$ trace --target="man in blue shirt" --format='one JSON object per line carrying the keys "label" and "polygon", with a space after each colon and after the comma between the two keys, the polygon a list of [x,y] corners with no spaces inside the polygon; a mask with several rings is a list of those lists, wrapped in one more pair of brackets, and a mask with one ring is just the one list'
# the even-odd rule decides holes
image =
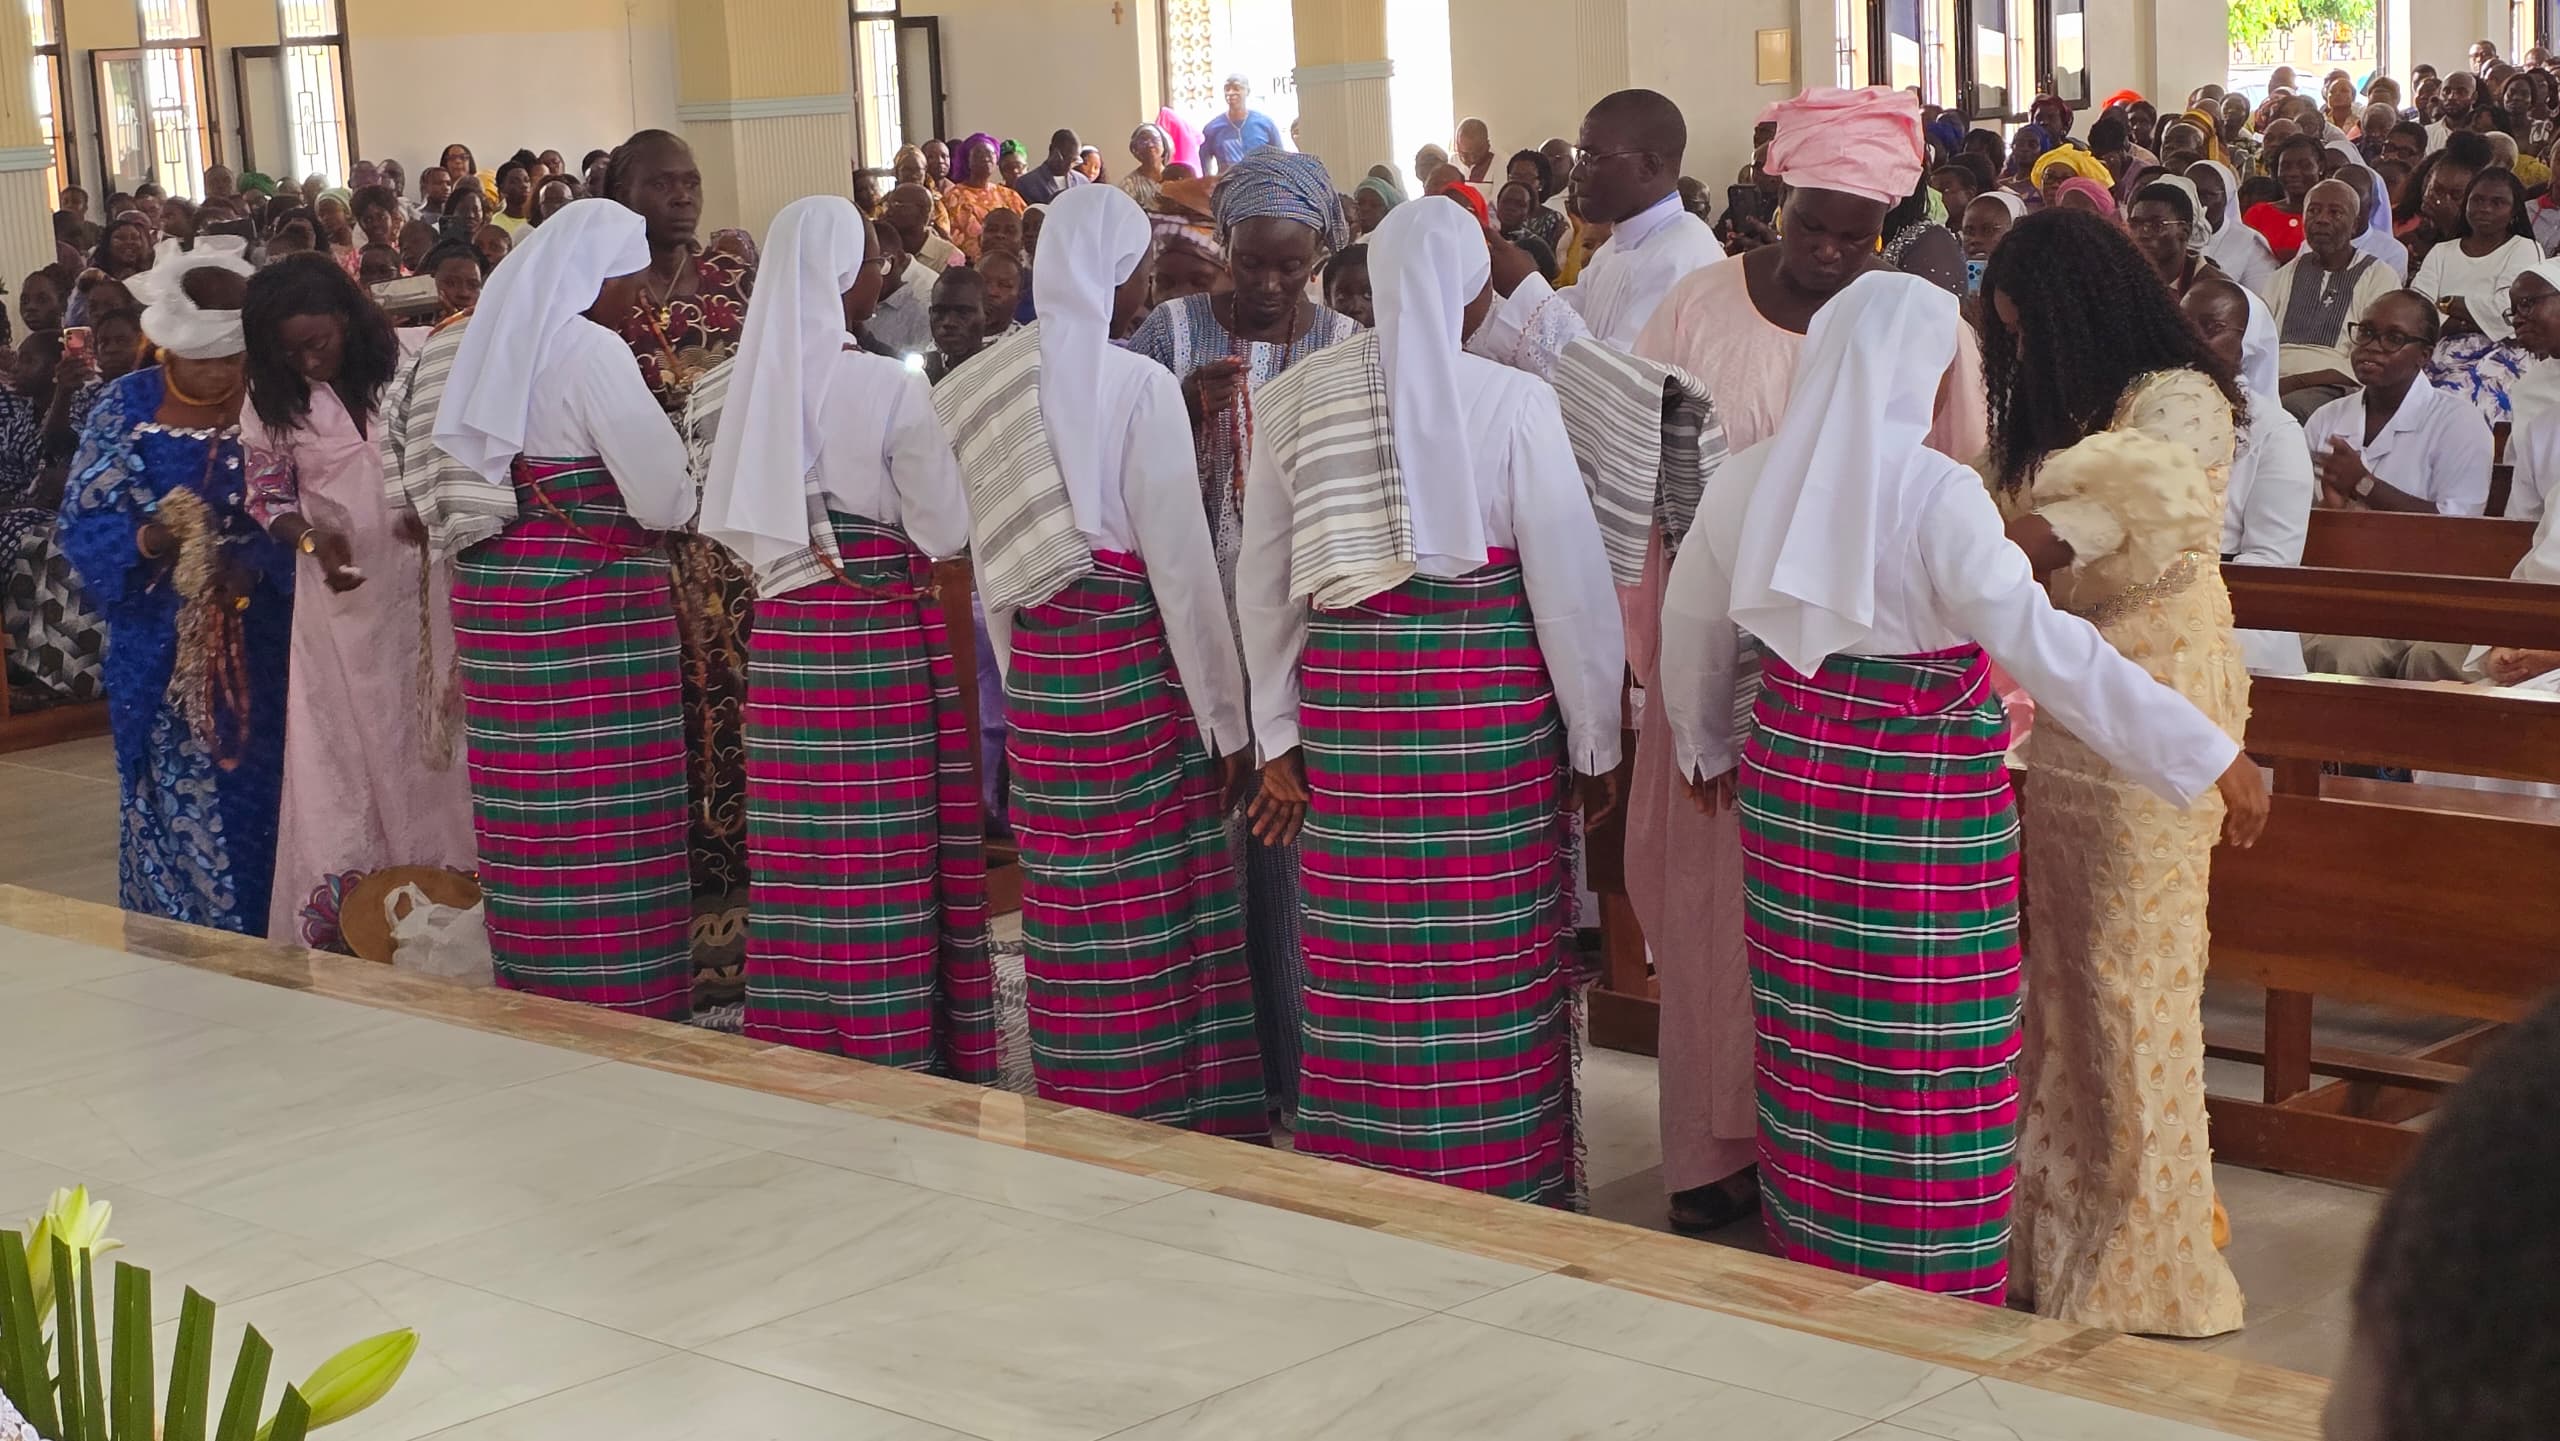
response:
{"label": "man in blue shirt", "polygon": [[1013,189],[1031,204],[1047,204],[1072,187],[1088,183],[1087,177],[1074,169],[1080,150],[1080,142],[1072,129],[1061,129],[1053,133],[1048,153],[1041,166],[1027,172],[1013,183]]}
{"label": "man in blue shirt", "polygon": [[1227,110],[1211,119],[1202,129],[1200,153],[1207,174],[1215,175],[1233,167],[1252,151],[1268,147],[1287,149],[1282,130],[1268,115],[1247,108],[1252,86],[1246,75],[1229,75],[1224,88]]}

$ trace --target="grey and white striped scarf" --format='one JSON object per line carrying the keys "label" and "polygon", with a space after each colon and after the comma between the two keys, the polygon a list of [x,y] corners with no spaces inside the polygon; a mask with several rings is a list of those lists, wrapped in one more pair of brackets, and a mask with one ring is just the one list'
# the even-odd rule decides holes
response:
{"label": "grey and white striped scarf", "polygon": [[1039,406],[1040,326],[1034,322],[990,346],[934,387],[932,403],[950,435],[971,508],[973,551],[983,604],[991,611],[1038,605],[1094,570],[1091,548],[1079,527]]}
{"label": "grey and white striped scarf", "polygon": [[[815,484],[803,483],[809,513],[810,545],[756,571],[755,592],[762,596],[782,596],[830,578],[829,562],[842,566],[827,502]],[[688,393],[679,429],[688,451],[689,468],[697,497],[702,493],[709,472],[710,456],[725,407],[726,393],[735,367],[733,357],[723,360],[698,378]]]}
{"label": "grey and white striped scarf", "polygon": [[513,487],[493,485],[487,478],[452,459],[435,443],[433,432],[453,365],[469,322],[468,315],[446,324],[429,337],[385,397],[381,437],[388,499],[420,516],[428,535],[431,562],[448,563],[464,549],[500,534],[520,513]]}
{"label": "grey and white striped scarf", "polygon": [[1295,515],[1291,546],[1291,599],[1306,597],[1321,609],[1351,606],[1399,585],[1416,574],[1416,550],[1410,504],[1396,457],[1378,334],[1370,330],[1301,360],[1255,395],[1257,445],[1273,446],[1276,460],[1295,478]]}
{"label": "grey and white striped scarf", "polygon": [[1660,526],[1667,552],[1674,552],[1692,524],[1708,475],[1728,453],[1723,428],[1702,385],[1680,368],[1637,357],[1587,337],[1566,345],[1552,371],[1569,439],[1599,522],[1613,578],[1621,587],[1641,584],[1650,529]]}

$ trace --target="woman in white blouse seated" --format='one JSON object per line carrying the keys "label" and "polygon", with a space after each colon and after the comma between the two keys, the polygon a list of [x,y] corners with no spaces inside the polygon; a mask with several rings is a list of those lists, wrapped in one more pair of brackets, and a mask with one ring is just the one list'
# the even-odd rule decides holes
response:
{"label": "woman in white blouse seated", "polygon": [[2467,399],[2490,425],[2512,418],[2510,391],[2522,377],[2530,357],[2513,344],[2513,327],[2507,318],[2510,288],[2516,278],[2545,257],[2533,236],[2524,188],[2511,170],[2491,169],[2479,172],[2466,195],[2463,235],[2434,244],[2408,285],[2437,306],[2443,317],[2442,333],[2428,367],[2430,381]]}
{"label": "woman in white blouse seated", "polygon": [[2513,393],[2516,416],[2505,454],[2514,467],[2505,518],[2540,521],[2548,511],[2553,493],[2560,488],[2560,362],[2560,302],[2560,258],[2538,261],[2515,280],[2511,287],[2508,314],[2513,326],[2515,344],[2540,360]]}
{"label": "woman in white blouse seated", "polygon": [[883,287],[877,234],[848,199],[821,195],[790,203],[773,219],[740,349],[726,367],[704,490],[703,530],[753,566],[760,584],[746,718],[747,836],[758,870],[745,956],[745,1034],[880,1064],[993,1081],[1000,1061],[986,933],[982,815],[963,757],[972,743],[931,565],[967,549],[969,514],[956,463],[923,377],[853,341]]}
{"label": "woman in white blouse seated", "polygon": [[440,509],[482,540],[458,554],[452,599],[465,708],[481,880],[499,983],[560,998],[682,1019],[691,1010],[686,753],[680,699],[678,632],[664,532],[687,524],[697,505],[685,449],[614,329],[636,307],[650,256],[642,218],[616,201],[575,201],[528,234],[483,293],[447,380],[433,438],[469,478]]}
{"label": "woman in white blouse seated", "polygon": [[1304,821],[1306,1020],[1297,1149],[1518,1200],[1564,1206],[1578,1193],[1569,935],[1575,900],[1564,845],[1575,772],[1597,814],[1614,805],[1624,652],[1617,596],[1554,392],[1542,381],[1462,349],[1494,301],[1485,233],[1458,205],[1398,206],[1370,238],[1376,328],[1302,362],[1259,394],[1237,589],[1265,779],[1253,816],[1265,839],[1287,840]]}
{"label": "woman in white blouse seated", "polygon": [[[2140,785],[2181,807],[2218,788],[2229,804],[2225,838],[2249,845],[2268,812],[2262,776],[2229,735],[2080,619],[2054,609],[1977,473],[1923,446],[1941,371],[1955,351],[1959,309],[1952,298],[1913,278],[1871,272],[1815,316],[1784,419],[1774,437],[1730,459],[1714,479],[1674,567],[1665,602],[1660,683],[1684,777],[1709,811],[1739,799],[1745,848],[1746,920],[1760,1048],[1761,1184],[1772,1237],[1785,1257],[1996,1304],[2005,1298],[2018,1045],[2017,824],[2006,773],[2007,729],[1988,674],[1995,660],[2075,735]],[[1737,632],[1748,632],[1766,655],[1747,741],[1736,747]],[[1928,1194],[1932,1204],[1891,1228],[1858,1223],[1876,1191],[1842,1180],[1861,1176],[1897,1195]],[[1855,1128],[1828,1124],[1842,1114],[1879,1119]]]}

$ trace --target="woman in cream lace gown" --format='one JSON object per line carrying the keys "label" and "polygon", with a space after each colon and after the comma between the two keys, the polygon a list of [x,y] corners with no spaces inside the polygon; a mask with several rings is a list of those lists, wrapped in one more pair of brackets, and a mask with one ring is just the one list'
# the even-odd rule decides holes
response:
{"label": "woman in cream lace gown", "polygon": [[[2028,743],[2025,818],[2028,943],[2013,1290],[2044,1315],[2129,1332],[2206,1337],[2241,1326],[2243,1294],[2217,1248],[2199,1009],[2208,948],[2206,909],[2211,853],[2225,826],[2225,802],[2213,793],[2183,811],[2142,789],[2046,716]],[[2087,617],[2119,649],[2239,738],[2246,723],[2248,685],[2217,563],[2224,491],[2241,393],[2230,371],[2197,340],[2124,237],[2100,220],[2062,211],[2022,221],[1990,262],[1984,349],[1992,419],[1990,479],[2056,605]]]}

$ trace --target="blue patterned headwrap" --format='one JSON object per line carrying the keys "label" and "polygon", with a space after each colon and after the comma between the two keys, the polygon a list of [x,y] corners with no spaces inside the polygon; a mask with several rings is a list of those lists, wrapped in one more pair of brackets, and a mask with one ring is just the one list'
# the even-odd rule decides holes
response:
{"label": "blue patterned headwrap", "polygon": [[1269,148],[1254,151],[1218,179],[1212,198],[1212,214],[1218,240],[1225,244],[1234,225],[1248,218],[1271,216],[1304,224],[1316,231],[1326,249],[1337,250],[1349,242],[1349,228],[1339,197],[1323,164],[1312,155]]}

